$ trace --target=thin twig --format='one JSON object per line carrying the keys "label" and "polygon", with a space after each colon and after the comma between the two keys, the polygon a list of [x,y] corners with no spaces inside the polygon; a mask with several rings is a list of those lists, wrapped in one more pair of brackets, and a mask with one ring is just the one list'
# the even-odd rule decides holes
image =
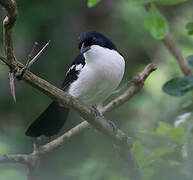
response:
{"label": "thin twig", "polygon": [[188,63],[184,58],[180,49],[177,44],[174,40],[170,35],[167,35],[163,40],[164,45],[168,48],[169,51],[174,57],[178,63],[181,70],[184,74],[185,75],[191,75],[192,73],[192,71],[189,65],[188,64]]}
{"label": "thin twig", "polygon": [[13,72],[9,72],[9,78],[11,93],[14,101],[16,104],[16,99],[15,90],[15,86],[14,79],[15,81],[14,73]]}
{"label": "thin twig", "polygon": [[38,44],[39,43],[35,42],[28,56],[26,64],[26,65],[20,70],[21,71],[16,74],[15,75],[18,80],[21,80],[23,76],[23,75],[29,67],[29,64],[33,56],[35,50]]}
{"label": "thin twig", "polygon": [[31,61],[33,56],[34,52],[38,45],[38,42],[35,42],[28,56],[26,65],[25,66],[26,69],[28,69],[30,61]]}
{"label": "thin twig", "polygon": [[51,41],[50,39],[44,46],[37,54],[29,63],[29,67],[36,62],[36,61],[41,54],[46,48],[50,43]]}

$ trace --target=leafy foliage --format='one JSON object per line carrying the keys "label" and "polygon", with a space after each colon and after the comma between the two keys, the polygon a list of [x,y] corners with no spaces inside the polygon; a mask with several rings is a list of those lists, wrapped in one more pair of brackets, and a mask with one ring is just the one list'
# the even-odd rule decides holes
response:
{"label": "leafy foliage", "polygon": [[163,15],[162,15],[154,4],[151,4],[151,6],[148,12],[147,16],[145,20],[145,26],[150,32],[152,36],[156,39],[160,40],[164,38],[168,33],[168,25],[166,20]]}
{"label": "leafy foliage", "polygon": [[163,88],[162,88],[164,92],[172,96],[181,96],[193,89],[193,76],[191,75],[183,77],[178,77],[170,80],[166,82],[163,86]]}
{"label": "leafy foliage", "polygon": [[[165,122],[159,122],[158,126],[155,131],[141,131],[141,132],[145,138],[146,135],[148,139],[154,138],[157,139],[157,144],[155,148],[152,148],[147,142],[145,143],[143,138],[139,141],[134,142],[134,144],[132,150],[141,169],[143,173],[144,178],[148,180],[152,180],[156,177],[163,176],[164,178],[162,179],[170,178],[166,176],[168,175],[167,174],[163,175],[162,174],[165,167],[172,171],[173,168],[183,168],[184,164],[183,156],[184,154],[183,150],[185,146],[187,139],[187,133],[190,135],[190,130],[193,126],[190,127],[186,124],[190,123],[186,117],[186,121],[184,118],[178,125],[172,126],[172,125]],[[183,179],[187,177],[182,173],[182,171],[176,172],[177,176],[183,177]],[[167,143],[163,144],[160,140],[160,137],[164,138]],[[188,128],[188,132],[187,132],[185,133],[184,125]],[[181,120],[181,118],[179,119],[178,117],[177,121]],[[144,143],[143,145],[141,144]]]}
{"label": "leafy foliage", "polygon": [[142,145],[139,141],[135,141],[133,144],[131,151],[132,149],[132,151],[135,155],[135,157],[140,167],[144,167],[143,166],[145,160],[144,153],[144,149]]}

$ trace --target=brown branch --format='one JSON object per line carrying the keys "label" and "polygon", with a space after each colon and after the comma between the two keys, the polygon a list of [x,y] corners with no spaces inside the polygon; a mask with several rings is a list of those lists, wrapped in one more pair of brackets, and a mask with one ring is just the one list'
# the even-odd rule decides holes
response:
{"label": "brown branch", "polygon": [[38,42],[35,42],[29,54],[28,55],[27,61],[25,67],[25,69],[28,69],[30,61],[31,61],[33,56],[34,52],[38,45]]}
{"label": "brown branch", "polygon": [[[15,0],[0,0],[0,5],[2,5],[7,11],[7,15],[4,19],[3,24],[4,35],[3,36],[4,49],[7,60],[13,63],[16,61],[14,54],[13,44],[12,33],[15,22],[18,14],[17,7]],[[10,87],[12,96],[15,102],[16,102],[15,92],[14,77],[13,70],[14,69],[10,68],[10,75],[9,73],[10,81]]]}
{"label": "brown branch", "polygon": [[169,52],[174,56],[179,65],[181,70],[184,74],[185,75],[191,75],[192,73],[192,71],[189,65],[188,64],[188,63],[184,58],[180,49],[177,44],[174,40],[170,35],[167,35],[163,40],[164,45],[168,48]]}
{"label": "brown branch", "polygon": [[29,67],[36,62],[36,61],[42,53],[50,43],[52,41],[49,40],[37,54],[29,63]]}
{"label": "brown branch", "polygon": [[14,73],[10,72],[9,73],[9,79],[11,92],[14,102],[16,102],[15,88],[14,81],[15,80],[14,77]]}
{"label": "brown branch", "polygon": [[18,13],[16,4],[15,0],[0,0],[0,5],[1,5],[6,9],[8,13],[3,22],[4,28],[4,42],[5,54],[8,60],[13,62],[15,59],[13,47],[13,43],[12,34],[13,29]]}
{"label": "brown branch", "polygon": [[0,162],[3,163],[15,163],[28,164],[29,155],[25,154],[15,154],[13,155],[9,154],[11,155],[4,155],[0,156]]}
{"label": "brown branch", "polygon": [[27,69],[28,69],[37,61],[41,54],[45,51],[46,47],[50,44],[51,41],[49,40],[37,54],[32,58],[33,54],[34,51],[38,44],[39,43],[35,42],[29,55],[28,56],[26,64],[21,70],[17,70],[17,72],[15,72],[15,77],[19,80],[21,80],[23,76]]}

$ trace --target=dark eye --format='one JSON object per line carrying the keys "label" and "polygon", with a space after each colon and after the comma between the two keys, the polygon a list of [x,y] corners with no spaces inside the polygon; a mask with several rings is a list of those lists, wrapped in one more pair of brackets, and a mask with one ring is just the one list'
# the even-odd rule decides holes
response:
{"label": "dark eye", "polygon": [[92,43],[96,43],[97,41],[96,37],[93,37],[92,39]]}

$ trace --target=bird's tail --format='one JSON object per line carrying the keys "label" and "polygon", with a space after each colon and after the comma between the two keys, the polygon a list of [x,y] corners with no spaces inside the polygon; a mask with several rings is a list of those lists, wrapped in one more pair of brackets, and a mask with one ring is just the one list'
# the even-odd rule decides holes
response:
{"label": "bird's tail", "polygon": [[69,109],[68,108],[60,107],[58,103],[56,102],[52,102],[42,114],[30,125],[26,132],[26,134],[27,136],[38,137],[42,135],[48,136],[49,137],[54,135],[57,134],[64,124],[67,118],[69,111]]}

